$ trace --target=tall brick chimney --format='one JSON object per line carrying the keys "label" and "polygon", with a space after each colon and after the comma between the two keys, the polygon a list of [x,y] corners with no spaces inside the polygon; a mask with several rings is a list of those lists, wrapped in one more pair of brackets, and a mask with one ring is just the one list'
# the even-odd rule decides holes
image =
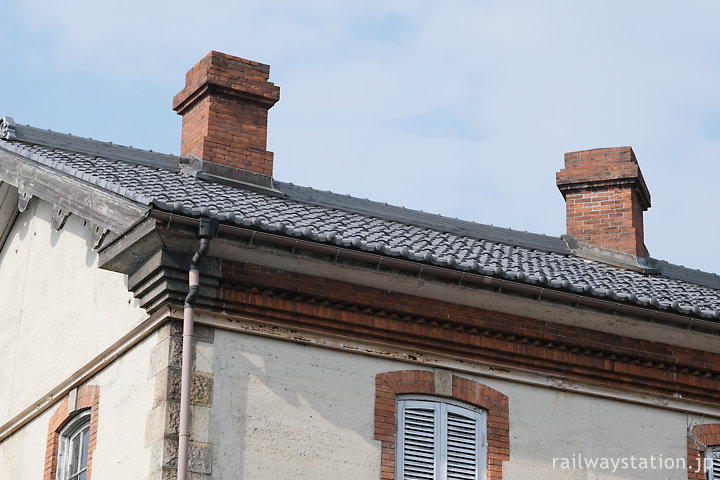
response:
{"label": "tall brick chimney", "polygon": [[651,198],[633,151],[631,147],[595,149],[566,153],[564,157],[565,168],[556,173],[556,183],[566,202],[566,213],[567,233],[575,236],[579,241],[595,246],[626,253],[645,258],[649,255],[644,243],[643,214],[651,205]]}
{"label": "tall brick chimney", "polygon": [[263,176],[272,177],[273,167],[273,153],[266,150],[267,136],[268,110],[279,100],[279,87],[268,81],[270,66],[244,59],[212,51],[186,73],[186,87],[173,98],[173,109],[182,116],[181,156],[192,155],[206,162],[229,166]]}

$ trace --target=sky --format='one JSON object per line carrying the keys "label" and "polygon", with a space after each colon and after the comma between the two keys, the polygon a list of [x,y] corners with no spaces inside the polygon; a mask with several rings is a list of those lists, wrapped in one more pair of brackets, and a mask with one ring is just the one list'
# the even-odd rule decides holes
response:
{"label": "sky", "polygon": [[274,177],[280,180],[482,223],[556,236],[565,233],[565,205],[554,181],[566,152],[602,147],[632,146],[653,199],[645,217],[645,242],[652,257],[720,274],[720,222],[718,190],[720,171],[720,1],[534,1],[318,1],[190,1],[5,0],[0,25],[0,116],[11,116],[19,123],[179,155],[181,120],[171,109],[172,97],[183,88],[185,72],[212,49],[271,65],[270,80],[280,87],[280,100],[269,113],[268,149],[274,152]]}

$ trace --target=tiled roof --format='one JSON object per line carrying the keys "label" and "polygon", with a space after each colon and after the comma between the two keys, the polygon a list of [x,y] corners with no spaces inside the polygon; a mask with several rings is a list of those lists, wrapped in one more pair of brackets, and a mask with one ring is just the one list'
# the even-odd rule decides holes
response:
{"label": "tiled roof", "polygon": [[0,140],[0,148],[59,172],[117,194],[140,204],[192,216],[209,215],[227,223],[268,232],[390,256],[597,297],[706,318],[720,319],[720,277],[654,260],[652,265],[660,272],[652,274],[618,268],[574,255],[562,238],[528,233],[473,223],[279,182],[273,186],[285,196],[269,195],[229,185],[202,180],[180,171],[181,158],[37,129],[32,127],[14,126],[14,131]]}

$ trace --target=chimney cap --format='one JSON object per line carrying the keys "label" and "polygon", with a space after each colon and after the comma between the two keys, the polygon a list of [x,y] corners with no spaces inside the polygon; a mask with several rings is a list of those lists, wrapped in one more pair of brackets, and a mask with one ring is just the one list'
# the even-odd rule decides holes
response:
{"label": "chimney cap", "polygon": [[261,104],[270,109],[279,99],[280,88],[268,81],[270,69],[269,65],[215,51],[211,51],[186,73],[186,86],[173,99],[173,110],[182,115],[197,99],[210,90],[218,91],[229,96],[241,98]]}
{"label": "chimney cap", "polygon": [[620,147],[598,148],[564,153],[565,168],[556,173],[556,185],[565,199],[568,193],[583,190],[594,190],[630,186],[634,188],[637,193],[643,212],[651,207],[651,197],[633,150],[629,145]]}

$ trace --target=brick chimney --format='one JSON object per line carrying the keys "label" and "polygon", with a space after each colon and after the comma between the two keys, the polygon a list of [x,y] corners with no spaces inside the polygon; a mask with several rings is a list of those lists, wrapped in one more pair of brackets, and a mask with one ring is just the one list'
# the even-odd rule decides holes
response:
{"label": "brick chimney", "polygon": [[564,153],[565,168],[556,173],[556,183],[566,202],[566,215],[567,233],[576,237],[579,241],[595,246],[626,253],[643,258],[649,255],[644,243],[643,214],[651,205],[651,198],[633,151],[631,147],[616,147]]}
{"label": "brick chimney", "polygon": [[279,87],[268,81],[270,66],[244,59],[212,51],[186,73],[186,87],[173,98],[173,109],[182,117],[181,156],[192,155],[206,162],[228,166],[272,178],[273,166],[273,153],[266,150],[268,111],[279,99]]}

